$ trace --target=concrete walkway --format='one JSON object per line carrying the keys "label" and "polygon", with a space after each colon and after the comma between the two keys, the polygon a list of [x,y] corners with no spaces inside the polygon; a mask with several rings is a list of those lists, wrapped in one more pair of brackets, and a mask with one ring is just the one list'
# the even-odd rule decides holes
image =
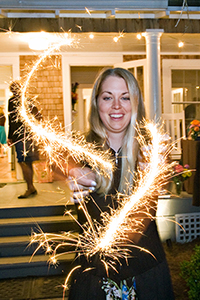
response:
{"label": "concrete walkway", "polygon": [[1,185],[0,192],[0,208],[28,207],[35,206],[64,205],[70,202],[70,192],[65,182],[57,181],[51,183],[34,183],[37,190],[38,194],[32,197],[25,199],[18,199],[19,195],[24,193],[26,189],[26,184],[22,182],[13,182],[4,184],[0,184]]}

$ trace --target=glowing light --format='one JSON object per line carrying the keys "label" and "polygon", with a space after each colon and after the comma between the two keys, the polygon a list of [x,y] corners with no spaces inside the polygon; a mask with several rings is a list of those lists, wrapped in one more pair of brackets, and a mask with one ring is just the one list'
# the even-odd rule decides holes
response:
{"label": "glowing light", "polygon": [[55,163],[65,173],[67,159],[70,155],[76,162],[85,161],[89,163],[97,172],[102,174],[103,170],[104,175],[110,177],[112,174],[113,165],[109,158],[109,152],[103,153],[96,149],[95,145],[87,143],[83,137],[77,134],[76,135],[70,131],[66,132],[61,130],[60,125],[55,125],[58,118],[50,121],[37,121],[31,112],[30,105],[26,99],[26,92],[31,78],[42,62],[53,52],[59,50],[61,46],[69,46],[73,45],[74,41],[69,33],[65,33],[58,37],[56,35],[55,44],[50,47],[41,55],[32,68],[27,77],[22,89],[21,104],[18,109],[20,117],[30,129],[33,135],[33,139],[39,144],[41,145],[42,151],[48,155],[51,163]]}
{"label": "glowing light", "polygon": [[33,50],[44,50],[48,49],[49,45],[49,43],[47,39],[45,38],[40,38],[34,37],[36,38],[32,38],[29,42],[29,48]]}
{"label": "glowing light", "polygon": [[[147,208],[155,193],[157,188],[159,189],[162,184],[163,179],[167,180],[161,177],[168,171],[169,165],[165,164],[165,159],[160,161],[160,155],[162,148],[160,144],[162,140],[162,134],[161,136],[154,125],[149,123],[150,124],[146,124],[146,128],[150,133],[152,137],[152,145],[151,156],[149,152],[148,166],[140,175],[141,180],[136,183],[136,187],[131,197],[125,197],[119,210],[113,213],[107,225],[107,229],[104,235],[97,244],[97,250],[103,251],[108,248],[112,247],[115,242],[116,238],[120,236],[122,232],[127,232],[127,221],[126,221],[130,214],[133,214],[133,210],[140,204],[141,206],[141,200],[146,203]],[[142,146],[145,147],[145,145]]]}
{"label": "glowing light", "polygon": [[82,26],[81,26],[77,24],[76,23],[76,27],[79,28],[80,31],[82,31]]}
{"label": "glowing light", "polygon": [[119,32],[119,35],[114,37],[113,36],[113,41],[116,42],[118,42],[120,38],[121,39],[123,36],[124,38],[124,32],[122,31],[123,32]]}
{"label": "glowing light", "polygon": [[86,7],[85,8],[86,11],[90,16],[91,14],[90,10]]}
{"label": "glowing light", "polygon": [[179,49],[180,48],[184,46],[184,44],[181,40],[178,44]]}
{"label": "glowing light", "polygon": [[90,39],[93,39],[94,38],[94,34],[91,33],[89,36]]}
{"label": "glowing light", "polygon": [[140,40],[141,40],[142,36],[140,33],[136,35],[137,39]]}

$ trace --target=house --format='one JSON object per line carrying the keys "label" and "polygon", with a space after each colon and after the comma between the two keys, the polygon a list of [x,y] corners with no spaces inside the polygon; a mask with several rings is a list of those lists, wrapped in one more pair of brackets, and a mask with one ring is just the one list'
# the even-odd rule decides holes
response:
{"label": "house", "polygon": [[[11,78],[23,77],[42,51],[29,49],[30,43],[39,38],[40,48],[44,42],[52,44],[67,32],[74,41],[71,46],[63,46],[57,51],[51,51],[51,57],[47,58],[31,80],[32,88],[31,92],[37,95],[45,116],[51,118],[56,115],[64,126],[68,129],[73,119],[73,129],[83,130],[87,129],[87,115],[89,92],[95,77],[100,68],[108,66],[121,66],[133,70],[140,83],[146,105],[147,116],[151,118],[159,118],[163,114],[172,114],[184,112],[184,122],[186,126],[191,119],[200,118],[199,103],[199,72],[200,38],[199,29],[200,7],[199,1],[190,0],[134,1],[80,1],[35,1],[30,3],[26,1],[20,2],[12,0],[0,2],[0,38],[1,42],[0,57],[0,73],[1,105],[5,105],[8,97],[8,84]],[[71,82],[79,82],[79,100],[76,106],[76,113],[73,117],[71,111]],[[181,134],[186,135],[185,129]]]}

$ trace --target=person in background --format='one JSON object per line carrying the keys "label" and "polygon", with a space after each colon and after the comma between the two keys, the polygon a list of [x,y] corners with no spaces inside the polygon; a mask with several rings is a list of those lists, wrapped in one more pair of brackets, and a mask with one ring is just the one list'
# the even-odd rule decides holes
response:
{"label": "person in background", "polygon": [[[103,71],[94,83],[91,99],[91,104],[89,118],[89,131],[87,135],[87,141],[96,143],[102,151],[109,149],[115,162],[115,169],[113,175],[113,179],[109,180],[97,174],[86,165],[74,167],[69,171],[69,185],[72,192],[74,201],[77,206],[78,221],[83,225],[86,221],[85,217],[77,200],[84,201],[91,218],[101,223],[101,212],[110,212],[109,207],[117,208],[118,204],[117,191],[128,196],[134,188],[134,181],[137,177],[137,173],[138,163],[142,157],[137,139],[136,122],[140,124],[145,116],[144,106],[140,90],[137,82],[132,73],[127,70],[120,68],[112,68]],[[107,273],[105,267],[98,256],[86,257],[80,254],[76,259],[76,264],[82,266],[73,272],[69,294],[69,300],[103,300],[108,299],[173,300],[174,298],[170,274],[164,251],[158,233],[154,217],[156,213],[156,200],[149,204],[151,216],[147,215],[147,208],[132,217],[133,222],[136,217],[142,219],[142,225],[129,230],[128,237],[130,241],[130,257],[117,260],[115,265],[116,273],[111,267]]]}
{"label": "person in background", "polygon": [[[9,100],[8,103],[9,125],[8,138],[7,142],[9,147],[10,146],[14,145],[15,147],[18,162],[21,168],[24,179],[27,185],[27,189],[24,194],[18,196],[19,200],[20,199],[31,197],[36,195],[37,191],[33,183],[33,167],[32,162],[39,160],[39,152],[37,147],[34,142],[31,138],[27,128],[24,123],[23,124],[18,115],[17,110],[21,100],[21,86],[19,81],[13,81],[9,87],[13,95]],[[34,115],[36,119],[40,119],[41,115],[39,113],[37,108],[30,102],[31,112]]]}
{"label": "person in background", "polygon": [[0,110],[0,156],[1,158],[4,157],[4,146],[7,142],[6,139],[5,124],[6,119],[2,108]]}

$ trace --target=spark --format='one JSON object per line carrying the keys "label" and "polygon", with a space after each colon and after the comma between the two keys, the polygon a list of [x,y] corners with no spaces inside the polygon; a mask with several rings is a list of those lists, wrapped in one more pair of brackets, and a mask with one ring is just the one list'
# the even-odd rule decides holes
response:
{"label": "spark", "polygon": [[82,26],[81,26],[77,24],[76,23],[76,27],[79,28],[80,31],[82,31]]}
{"label": "spark", "polygon": [[122,31],[123,32],[119,32],[118,36],[113,37],[114,42],[118,43],[116,42],[118,42],[120,38],[124,37],[124,32]]}
{"label": "spark", "polygon": [[85,8],[86,12],[91,16],[91,14],[90,10],[86,7]]}

